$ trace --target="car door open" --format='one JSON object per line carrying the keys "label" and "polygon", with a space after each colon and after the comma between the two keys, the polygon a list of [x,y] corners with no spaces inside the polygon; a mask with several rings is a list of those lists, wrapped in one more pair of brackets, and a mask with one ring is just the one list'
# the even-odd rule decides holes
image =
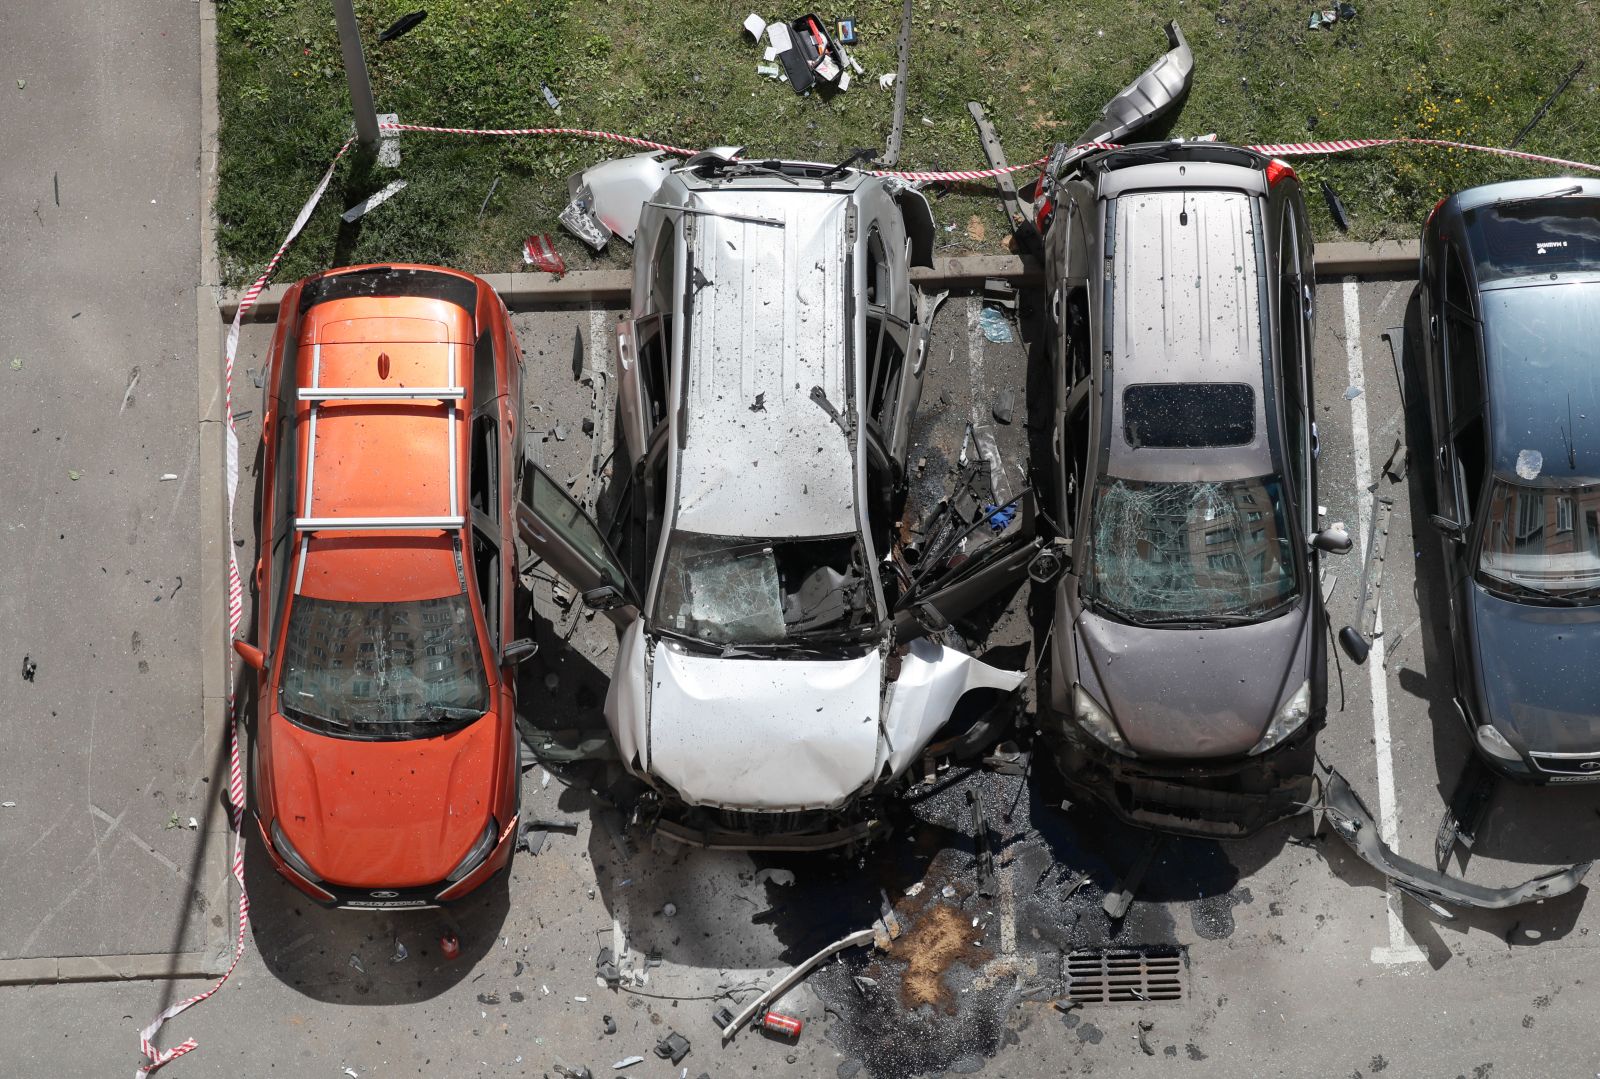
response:
{"label": "car door open", "polygon": [[530,458],[526,461],[516,509],[518,532],[530,549],[550,565],[554,572],[578,589],[586,606],[602,611],[620,627],[629,625],[639,616],[639,600],[614,551],[597,525],[549,474]]}

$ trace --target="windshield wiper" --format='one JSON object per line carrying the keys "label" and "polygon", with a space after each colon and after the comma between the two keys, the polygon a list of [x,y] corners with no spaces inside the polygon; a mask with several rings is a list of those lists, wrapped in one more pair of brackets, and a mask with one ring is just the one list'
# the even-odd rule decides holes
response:
{"label": "windshield wiper", "polygon": [[1567,593],[1556,593],[1531,585],[1485,573],[1485,587],[1493,591],[1516,598],[1532,600],[1536,603],[1553,606],[1576,606],[1580,602]]}
{"label": "windshield wiper", "polygon": [[451,706],[431,706],[423,711],[422,718],[429,721],[448,720],[476,720],[487,714],[484,710]]}
{"label": "windshield wiper", "polygon": [[1136,618],[1130,613],[1097,597],[1092,592],[1084,591],[1079,594],[1083,605],[1087,609],[1128,625],[1141,625],[1146,624],[1141,620]]}

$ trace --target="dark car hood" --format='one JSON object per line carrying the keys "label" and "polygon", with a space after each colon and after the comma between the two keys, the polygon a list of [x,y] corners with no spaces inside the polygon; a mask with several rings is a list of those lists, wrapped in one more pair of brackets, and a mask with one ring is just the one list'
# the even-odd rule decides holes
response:
{"label": "dark car hood", "polygon": [[1531,751],[1600,753],[1600,606],[1570,607],[1537,606],[1503,599],[1473,583],[1470,597],[1474,656],[1478,670],[1477,684],[1485,716]]}
{"label": "dark car hood", "polygon": [[1143,758],[1194,760],[1243,756],[1259,741],[1283,700],[1306,676],[1306,661],[1301,656],[1306,615],[1304,608],[1252,625],[1202,630],[1130,626],[1084,611],[1078,620],[1079,680],[1106,706],[1130,749]]}

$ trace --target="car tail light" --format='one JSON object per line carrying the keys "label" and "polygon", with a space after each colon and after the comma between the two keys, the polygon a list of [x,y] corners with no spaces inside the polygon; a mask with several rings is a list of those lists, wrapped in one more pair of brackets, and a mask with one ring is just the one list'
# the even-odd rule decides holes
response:
{"label": "car tail light", "polygon": [[1049,221],[1053,213],[1053,202],[1048,196],[1040,200],[1036,207],[1035,220],[1040,231],[1048,229]]}
{"label": "car tail light", "polygon": [[1286,178],[1297,179],[1295,171],[1287,162],[1277,158],[1273,158],[1268,161],[1265,172],[1269,186],[1274,186],[1281,180]]}
{"label": "car tail light", "polygon": [[1425,219],[1424,226],[1425,231],[1431,221],[1432,217],[1436,215],[1439,210],[1450,197],[1447,195],[1439,200],[1430,211]]}

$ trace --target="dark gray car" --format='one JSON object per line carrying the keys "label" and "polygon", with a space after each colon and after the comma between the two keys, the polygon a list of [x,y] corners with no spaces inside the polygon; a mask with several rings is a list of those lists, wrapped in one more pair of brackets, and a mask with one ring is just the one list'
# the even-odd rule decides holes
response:
{"label": "dark gray car", "polygon": [[1054,204],[1043,219],[1056,400],[1053,508],[1069,565],[1058,581],[1046,733],[1065,778],[1133,822],[1179,833],[1246,835],[1310,802],[1314,736],[1325,717],[1326,653],[1317,551],[1349,548],[1342,529],[1317,534],[1314,427],[1310,373],[1313,313],[1312,245],[1299,181],[1287,165],[1244,149],[1208,143],[1136,145],[1083,158],[1053,184]]}
{"label": "dark gray car", "polygon": [[1480,754],[1502,774],[1545,783],[1600,781],[1600,507],[1600,248],[1600,180],[1559,178],[1493,184],[1456,193],[1439,204],[1423,228],[1420,271],[1424,374],[1431,427],[1433,522],[1443,539],[1458,709]]}

